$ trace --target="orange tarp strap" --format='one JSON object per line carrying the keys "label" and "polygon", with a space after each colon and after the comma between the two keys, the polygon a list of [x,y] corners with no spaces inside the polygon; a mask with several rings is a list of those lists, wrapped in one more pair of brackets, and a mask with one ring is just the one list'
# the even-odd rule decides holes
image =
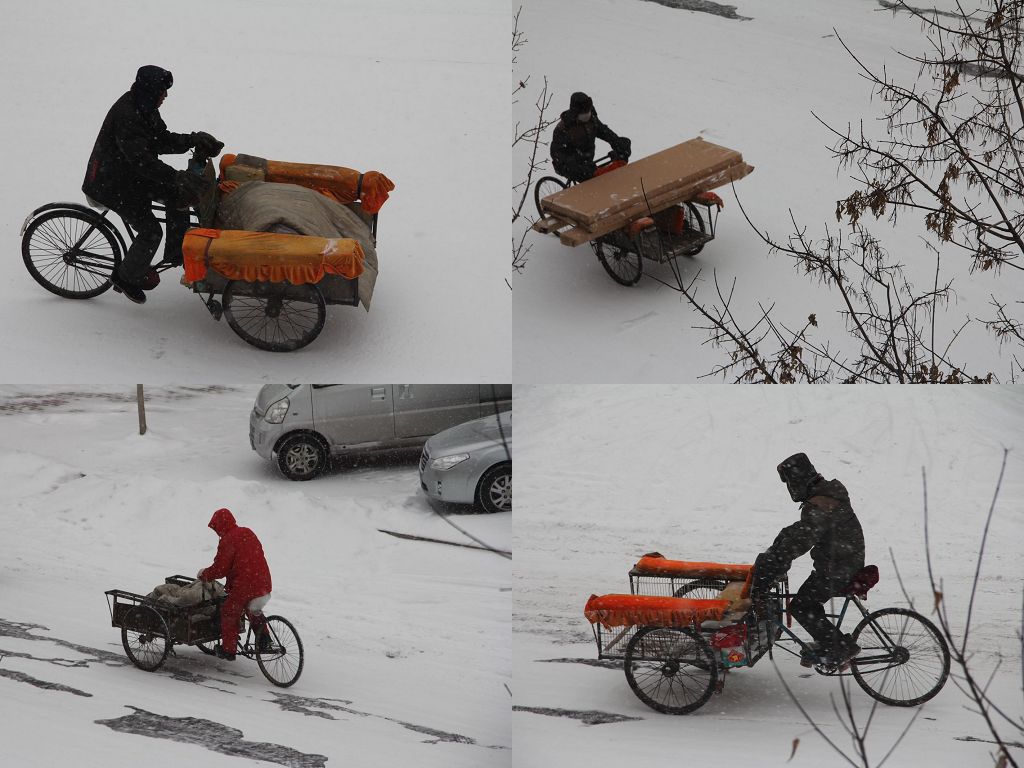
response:
{"label": "orange tarp strap", "polygon": [[751,573],[753,566],[749,564],[726,564],[720,563],[680,561],[667,559],[657,553],[651,553],[643,556],[634,566],[634,575],[645,575],[670,576],[696,578],[718,578],[731,581],[746,580]]}
{"label": "orange tarp strap", "polygon": [[709,600],[638,595],[610,594],[601,596],[592,595],[585,606],[584,615],[592,624],[599,623],[606,628],[621,626],[643,625],[677,627],[687,626],[707,620],[721,620],[730,605],[728,600]]}
{"label": "orange tarp strap", "polygon": [[356,170],[337,166],[297,163],[268,160],[267,165],[266,181],[295,184],[313,189],[344,204],[360,200],[365,211],[371,214],[378,212],[388,198],[389,194],[395,187],[394,183],[383,174],[377,171],[362,173]]}
{"label": "orange tarp strap", "polygon": [[364,267],[364,254],[359,243],[355,239],[314,237],[299,235],[199,228],[186,232],[182,249],[184,257],[185,279],[189,283],[204,279],[209,267],[229,279],[251,281],[289,282],[294,285],[319,282],[327,273],[353,279],[362,274]]}

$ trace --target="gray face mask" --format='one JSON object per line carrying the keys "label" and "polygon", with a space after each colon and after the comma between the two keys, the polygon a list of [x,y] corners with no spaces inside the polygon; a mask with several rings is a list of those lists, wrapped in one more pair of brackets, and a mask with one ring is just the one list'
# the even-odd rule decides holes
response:
{"label": "gray face mask", "polygon": [[592,113],[588,111],[588,112],[584,113],[580,113],[577,117],[578,121],[583,122],[587,122],[591,119]]}

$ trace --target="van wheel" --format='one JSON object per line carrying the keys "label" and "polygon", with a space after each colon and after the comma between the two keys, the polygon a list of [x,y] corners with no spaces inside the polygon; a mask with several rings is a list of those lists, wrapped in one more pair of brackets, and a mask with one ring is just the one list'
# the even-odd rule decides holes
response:
{"label": "van wheel", "polygon": [[486,513],[491,513],[511,511],[512,505],[512,494],[511,490],[512,470],[511,463],[503,463],[490,468],[484,473],[479,482],[476,491],[476,506]]}
{"label": "van wheel", "polygon": [[321,442],[315,437],[305,434],[298,434],[287,438],[283,441],[278,450],[278,464],[281,471],[288,478],[296,481],[313,479],[325,470],[328,462],[328,452]]}

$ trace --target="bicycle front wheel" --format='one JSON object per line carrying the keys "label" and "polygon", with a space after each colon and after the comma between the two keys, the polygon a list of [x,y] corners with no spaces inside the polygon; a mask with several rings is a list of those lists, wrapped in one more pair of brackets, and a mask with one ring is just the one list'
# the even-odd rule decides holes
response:
{"label": "bicycle front wheel", "polygon": [[266,618],[266,626],[271,638],[269,647],[262,651],[257,648],[256,656],[257,662],[264,676],[273,684],[280,687],[289,687],[297,681],[302,672],[304,660],[303,647],[297,632],[292,624],[281,616],[271,616]]}
{"label": "bicycle front wheel", "polygon": [[915,706],[931,699],[942,689],[949,675],[950,657],[946,642],[934,624],[916,612],[900,608],[887,608],[869,614],[854,628],[853,637],[862,650],[852,661],[852,672],[857,682],[868,695],[883,703],[894,706]]}

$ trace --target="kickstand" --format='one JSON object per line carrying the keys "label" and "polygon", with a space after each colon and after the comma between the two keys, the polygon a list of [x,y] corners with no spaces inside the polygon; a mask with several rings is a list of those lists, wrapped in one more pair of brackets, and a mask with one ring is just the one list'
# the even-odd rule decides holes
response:
{"label": "kickstand", "polygon": [[215,320],[220,321],[223,313],[223,307],[220,301],[214,298],[212,290],[204,300],[203,300],[206,307]]}

